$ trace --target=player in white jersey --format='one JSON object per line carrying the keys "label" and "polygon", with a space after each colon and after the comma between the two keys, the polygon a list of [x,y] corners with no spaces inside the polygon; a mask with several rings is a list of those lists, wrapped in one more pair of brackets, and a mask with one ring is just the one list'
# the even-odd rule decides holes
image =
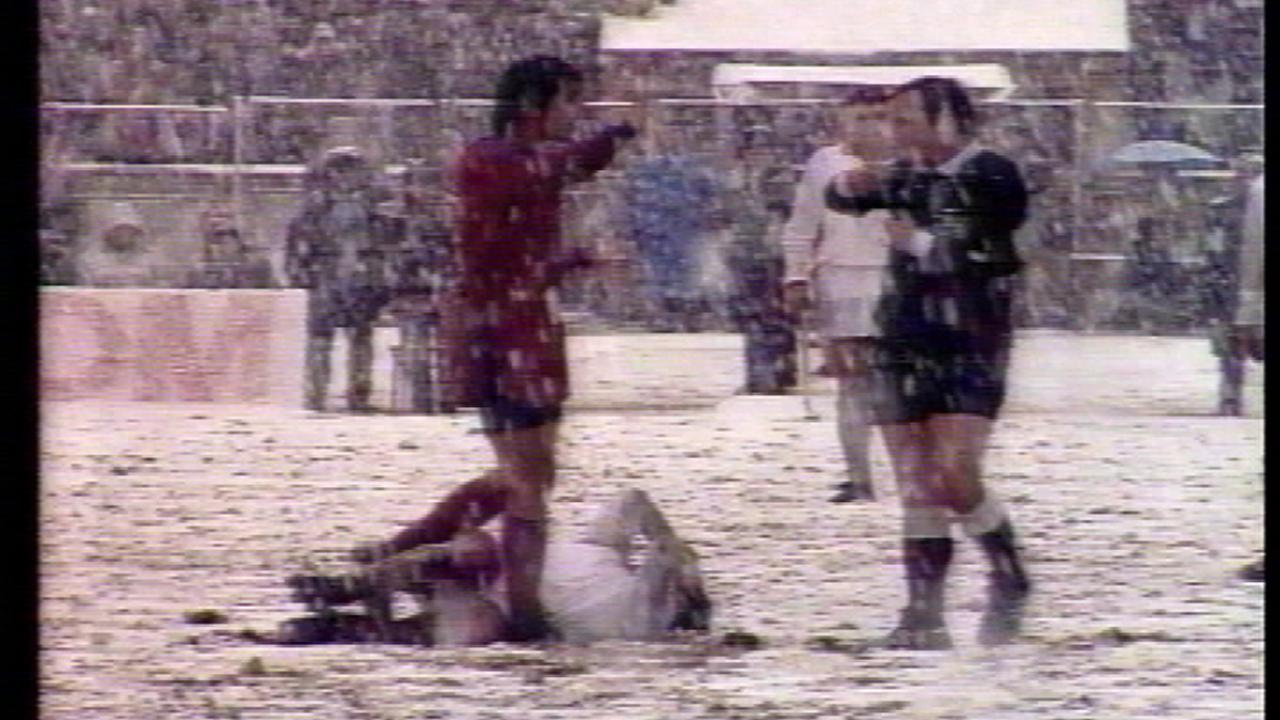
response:
{"label": "player in white jersey", "polygon": [[824,368],[835,375],[838,383],[837,416],[838,433],[846,461],[847,479],[839,484],[832,503],[874,499],[869,456],[871,431],[865,407],[865,373],[867,348],[879,334],[874,315],[888,254],[888,238],[884,226],[886,211],[876,211],[857,217],[828,210],[824,199],[827,186],[836,175],[864,164],[887,161],[886,93],[877,86],[859,86],[850,93],[837,111],[839,142],[814,151],[797,186],[792,211],[782,235],[786,267],[786,293],[792,313],[811,311],[816,314],[816,326],[825,346]]}

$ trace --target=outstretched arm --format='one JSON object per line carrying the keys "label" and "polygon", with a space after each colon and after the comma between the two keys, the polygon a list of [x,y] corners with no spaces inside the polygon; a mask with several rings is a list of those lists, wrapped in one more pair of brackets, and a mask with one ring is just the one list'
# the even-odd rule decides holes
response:
{"label": "outstretched arm", "polygon": [[824,198],[828,209],[848,214],[861,215],[874,210],[892,208],[895,194],[894,188],[902,188],[909,178],[909,166],[900,161],[888,166],[877,166],[861,162],[857,167],[839,174],[827,185]]}
{"label": "outstretched arm", "polygon": [[565,184],[588,181],[612,162],[621,143],[636,137],[636,129],[626,122],[615,125],[609,125],[586,139],[557,145],[553,151],[553,155],[561,169],[562,177]]}

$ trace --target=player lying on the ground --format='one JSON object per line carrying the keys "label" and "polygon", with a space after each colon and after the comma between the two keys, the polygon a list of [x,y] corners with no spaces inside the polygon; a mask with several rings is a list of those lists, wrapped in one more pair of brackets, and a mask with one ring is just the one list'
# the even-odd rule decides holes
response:
{"label": "player lying on the ground", "polygon": [[[287,579],[296,597],[313,613],[281,623],[276,640],[287,645],[332,642],[389,642],[431,645],[474,645],[510,639],[512,633],[503,602],[506,597],[498,541],[481,527],[504,507],[506,484],[487,477],[462,484],[439,502],[431,512],[388,541],[356,547],[352,557],[360,566],[356,572],[340,576],[296,575]],[[712,606],[704,591],[695,553],[679,539],[645,492],[630,488],[596,510],[577,537],[550,541],[539,593],[558,637],[571,643],[608,639],[655,640],[680,630],[708,630]],[[404,618],[393,617],[393,595],[400,591],[415,598],[421,612]],[[364,612],[341,612],[336,608],[353,604]]]}

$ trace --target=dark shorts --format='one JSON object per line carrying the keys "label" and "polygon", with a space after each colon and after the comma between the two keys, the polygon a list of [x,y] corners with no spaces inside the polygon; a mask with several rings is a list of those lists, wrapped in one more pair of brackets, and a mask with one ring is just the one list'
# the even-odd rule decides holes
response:
{"label": "dark shorts", "polygon": [[490,434],[537,428],[559,420],[562,414],[561,404],[557,402],[532,403],[526,400],[513,398],[503,388],[511,384],[513,373],[509,365],[503,358],[511,350],[494,341],[492,333],[484,331],[474,331],[468,336],[467,361],[467,381],[470,385],[469,396],[479,410],[483,432]]}
{"label": "dark shorts", "polygon": [[479,411],[483,430],[487,434],[495,434],[537,428],[559,420],[562,415],[562,408],[558,405],[547,407],[539,407],[518,401],[500,397],[492,397],[479,407]]}
{"label": "dark shorts", "polygon": [[1001,343],[993,349],[941,349],[928,345],[881,340],[874,344],[864,382],[873,423],[878,425],[920,422],[935,414],[966,414],[995,419],[1004,401],[1009,352],[1009,343]]}

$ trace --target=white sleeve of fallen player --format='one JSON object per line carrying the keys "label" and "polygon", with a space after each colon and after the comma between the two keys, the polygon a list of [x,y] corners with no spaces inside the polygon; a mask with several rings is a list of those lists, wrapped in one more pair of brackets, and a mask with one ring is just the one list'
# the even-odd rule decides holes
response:
{"label": "white sleeve of fallen player", "polygon": [[581,642],[608,639],[657,639],[667,630],[679,609],[677,582],[683,558],[680,541],[645,492],[630,488],[596,510],[578,539],[549,543],[541,586],[542,599],[552,621],[567,642]]}

